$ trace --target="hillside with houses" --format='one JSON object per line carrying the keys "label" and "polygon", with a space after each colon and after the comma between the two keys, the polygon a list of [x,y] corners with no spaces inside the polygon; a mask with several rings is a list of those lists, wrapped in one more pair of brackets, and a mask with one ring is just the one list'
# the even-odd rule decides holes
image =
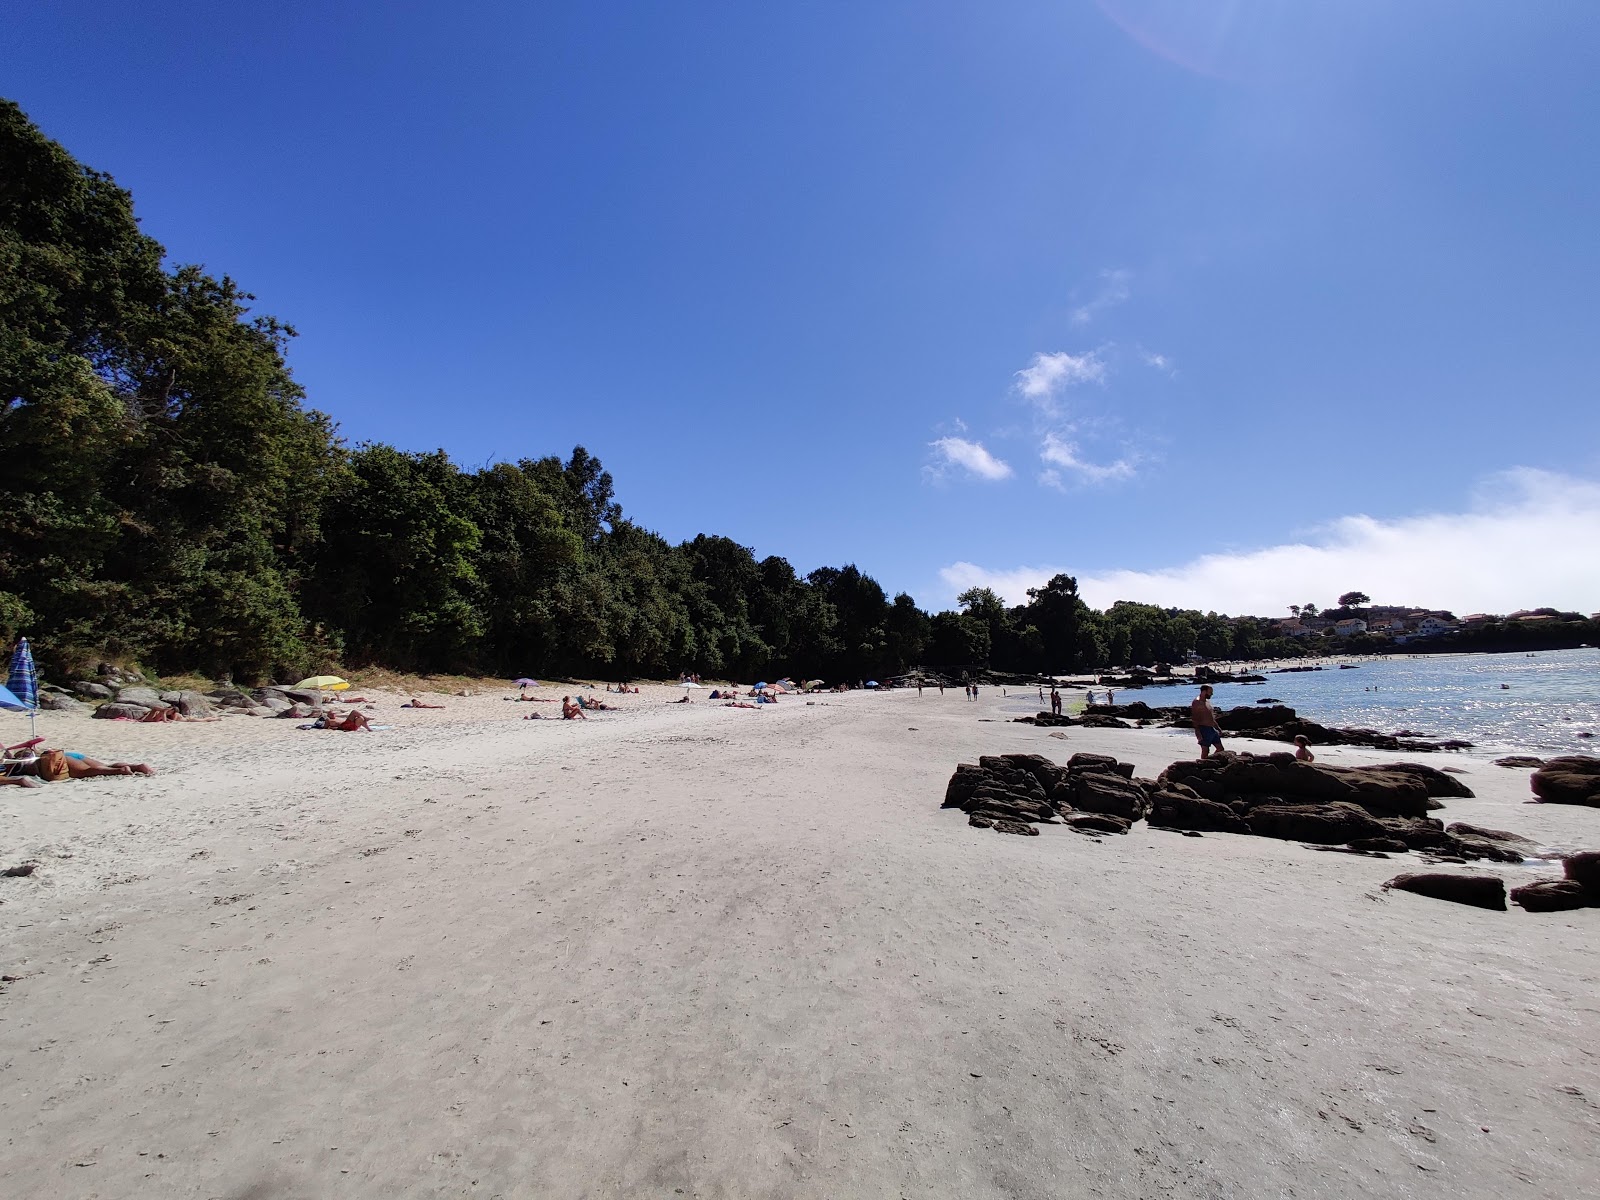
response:
{"label": "hillside with houses", "polygon": [[1291,616],[1275,622],[1278,635],[1309,649],[1314,640],[1333,641],[1344,651],[1381,651],[1391,647],[1421,650],[1493,648],[1489,644],[1503,641],[1520,644],[1554,642],[1568,648],[1593,643],[1600,628],[1600,613],[1588,614],[1551,608],[1526,609],[1506,614],[1474,613],[1459,617],[1450,610],[1401,605],[1358,605],[1341,596],[1340,607],[1321,611],[1314,605],[1290,605]]}

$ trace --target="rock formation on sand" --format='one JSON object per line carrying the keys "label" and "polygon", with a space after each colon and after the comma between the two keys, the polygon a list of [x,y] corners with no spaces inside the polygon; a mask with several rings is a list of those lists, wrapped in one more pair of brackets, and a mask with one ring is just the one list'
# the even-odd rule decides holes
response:
{"label": "rock formation on sand", "polygon": [[1585,756],[1564,756],[1548,760],[1531,775],[1532,790],[1541,802],[1600,807],[1600,758]]}
{"label": "rock formation on sand", "polygon": [[[959,764],[949,781],[942,806],[964,810],[971,826],[1036,837],[1039,825],[1061,825],[1092,836],[1127,832],[1136,821],[1187,834],[1230,833],[1299,841],[1312,847],[1380,857],[1414,851],[1433,862],[1521,862],[1538,850],[1534,842],[1515,833],[1458,822],[1447,825],[1429,814],[1444,797],[1471,797],[1474,793],[1455,776],[1422,764],[1398,763],[1359,768],[1300,763],[1290,753],[1259,755],[1229,753],[1212,759],[1173,762],[1155,781],[1133,777],[1133,766],[1107,755],[1077,753],[1064,766],[1036,753],[983,756],[977,764]],[[1511,891],[1510,900],[1533,912],[1600,906],[1600,852],[1581,852],[1565,859],[1566,880],[1534,882]],[[1389,881],[1384,887],[1489,908],[1506,909],[1504,882],[1495,876],[1409,873]]]}

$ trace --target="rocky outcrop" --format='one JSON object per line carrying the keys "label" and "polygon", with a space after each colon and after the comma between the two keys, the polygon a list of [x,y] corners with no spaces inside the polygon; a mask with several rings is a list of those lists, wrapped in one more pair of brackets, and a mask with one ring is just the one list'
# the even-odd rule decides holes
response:
{"label": "rocky outcrop", "polygon": [[1245,820],[1251,832],[1257,835],[1324,845],[1343,845],[1355,840],[1384,837],[1384,827],[1358,804],[1339,801],[1326,804],[1302,805],[1265,804],[1250,808]]}
{"label": "rocky outcrop", "polygon": [[1226,803],[1241,802],[1248,808],[1261,803],[1294,804],[1356,803],[1375,816],[1424,816],[1428,812],[1431,777],[1388,766],[1350,768],[1297,762],[1291,754],[1281,752],[1260,756],[1230,754],[1205,760],[1186,760],[1174,763],[1161,775],[1161,783],[1184,782],[1201,796]]}
{"label": "rocky outcrop", "polygon": [[1523,769],[1537,769],[1545,765],[1545,760],[1534,756],[1518,755],[1500,757],[1494,761],[1495,765],[1508,768]]}
{"label": "rocky outcrop", "polygon": [[1381,885],[1387,890],[1405,891],[1437,899],[1499,911],[1507,910],[1506,888],[1503,880],[1496,876],[1435,873],[1409,873],[1396,876]]}
{"label": "rocky outcrop", "polygon": [[1151,810],[1148,818],[1151,825],[1185,831],[1251,833],[1250,825],[1230,806],[1201,796],[1185,783],[1169,782],[1157,789],[1151,797]]}
{"label": "rocky outcrop", "polygon": [[111,700],[115,695],[114,689],[103,683],[90,681],[79,681],[73,685],[73,690],[80,696],[88,700]]}
{"label": "rocky outcrop", "polygon": [[1035,753],[982,756],[976,764],[959,764],[948,782],[943,807],[959,808],[968,814],[970,825],[1005,832],[1020,832],[1002,825],[1034,825],[1059,823],[1068,816],[1084,818],[1066,823],[1085,832],[1124,832],[1149,809],[1145,789],[1131,779],[1133,765],[1105,755],[1075,754],[1064,766]]}
{"label": "rocky outcrop", "polygon": [[1600,758],[1585,756],[1564,756],[1551,759],[1533,773],[1531,779],[1532,790],[1540,802],[1600,807]]}

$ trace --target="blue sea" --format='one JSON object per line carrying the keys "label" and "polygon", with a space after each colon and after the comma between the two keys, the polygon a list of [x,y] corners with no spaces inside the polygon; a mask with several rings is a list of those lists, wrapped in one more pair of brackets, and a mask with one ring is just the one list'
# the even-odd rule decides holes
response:
{"label": "blue sea", "polygon": [[[1219,685],[1217,691],[1218,706],[1234,707],[1271,696],[1294,708],[1302,716],[1326,725],[1371,728],[1388,734],[1407,729],[1429,739],[1459,738],[1475,743],[1476,753],[1584,753],[1600,755],[1600,648],[1526,654],[1432,655],[1350,659],[1353,668],[1267,675],[1266,684]],[[1152,704],[1178,703],[1157,696],[1189,695],[1192,689],[1144,689],[1138,696]],[[1577,736],[1584,731],[1596,735],[1588,740]]]}

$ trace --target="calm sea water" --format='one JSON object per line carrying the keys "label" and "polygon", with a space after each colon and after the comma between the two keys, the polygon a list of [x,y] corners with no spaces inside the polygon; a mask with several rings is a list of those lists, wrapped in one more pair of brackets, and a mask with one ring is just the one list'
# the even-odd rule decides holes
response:
{"label": "calm sea water", "polygon": [[[1434,741],[1457,737],[1474,743],[1476,755],[1580,753],[1600,755],[1600,648],[1530,654],[1493,654],[1355,659],[1351,670],[1330,665],[1318,672],[1267,674],[1266,684],[1217,685],[1217,707],[1251,705],[1261,698],[1273,698],[1296,709],[1301,716],[1331,726],[1371,728],[1388,734],[1407,729]],[[1195,694],[1192,685],[1119,691],[1119,703],[1141,699],[1155,707],[1184,704]],[[1013,692],[1006,711],[1033,712],[1039,708],[1032,691]],[[1071,708],[1081,702],[1081,691],[1065,694]]]}
{"label": "calm sea water", "polygon": [[[1218,686],[1217,701],[1231,707],[1271,696],[1296,709],[1303,716],[1326,725],[1373,728],[1388,734],[1405,728],[1430,738],[1461,738],[1475,743],[1478,753],[1600,753],[1600,648],[1531,654],[1493,654],[1355,659],[1356,669],[1267,675],[1268,683]],[[1191,689],[1144,690],[1143,697],[1150,703],[1175,703],[1155,696],[1189,694]],[[1595,734],[1591,740],[1578,737],[1581,731]]]}

